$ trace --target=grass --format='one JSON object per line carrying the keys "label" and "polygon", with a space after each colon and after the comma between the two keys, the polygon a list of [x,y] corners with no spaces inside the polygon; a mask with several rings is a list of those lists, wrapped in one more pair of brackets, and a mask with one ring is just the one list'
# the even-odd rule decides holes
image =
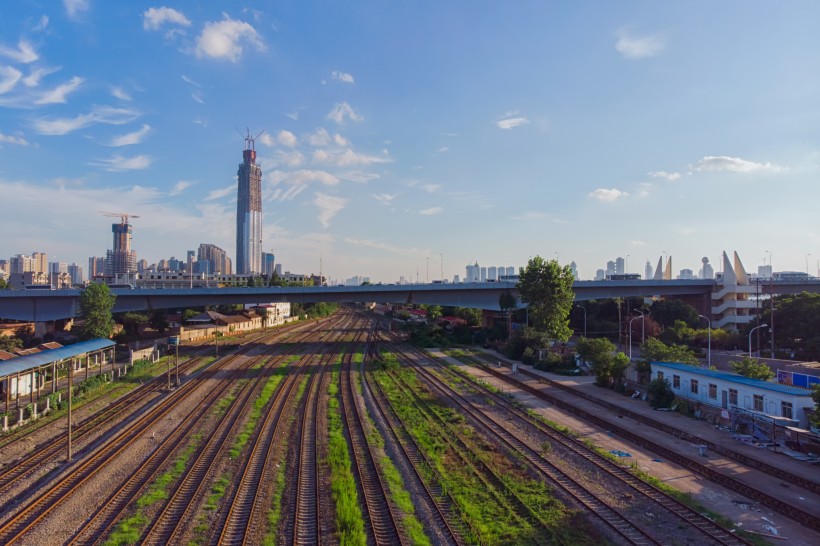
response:
{"label": "grass", "polygon": [[391,497],[398,507],[404,514],[403,519],[404,527],[413,545],[420,546],[431,546],[430,540],[425,533],[422,524],[415,515],[415,509],[410,494],[406,489],[401,475],[389,457],[385,456],[381,460],[381,470],[387,482],[390,491]]}
{"label": "grass", "polygon": [[189,459],[196,449],[201,439],[201,435],[197,434],[192,437],[190,442],[174,461],[171,468],[156,478],[154,482],[150,485],[147,492],[137,500],[137,510],[133,515],[122,520],[113,531],[106,542],[106,546],[116,546],[137,543],[149,521],[143,511],[155,503],[169,498],[168,487],[181,476],[188,464]]}
{"label": "grass", "polygon": [[254,402],[249,418],[245,425],[238,435],[234,443],[229,452],[229,455],[232,459],[238,457],[250,438],[262,413],[262,411],[267,404],[288,371],[287,367],[282,366],[272,369],[272,375],[266,382],[258,398]]}
{"label": "grass", "polygon": [[329,397],[328,408],[328,462],[331,472],[331,491],[336,510],[335,519],[337,534],[341,546],[363,546],[367,543],[362,512],[358,499],[355,480],[351,468],[351,462],[346,440],[342,432],[343,428],[339,404],[338,392],[339,364],[335,364],[328,390]]}

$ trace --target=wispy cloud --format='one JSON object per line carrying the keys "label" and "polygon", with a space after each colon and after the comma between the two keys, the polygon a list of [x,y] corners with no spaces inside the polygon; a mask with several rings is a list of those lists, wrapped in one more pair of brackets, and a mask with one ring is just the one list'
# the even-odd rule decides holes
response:
{"label": "wispy cloud", "polygon": [[184,190],[193,185],[193,183],[188,181],[180,180],[174,186],[169,193],[170,196],[176,196],[182,193]]}
{"label": "wispy cloud", "polygon": [[44,92],[39,98],[35,100],[35,104],[39,105],[65,103],[67,102],[67,96],[79,88],[85,80],[83,78],[75,76],[69,81],[49,91]]}
{"label": "wispy cloud", "polygon": [[6,135],[0,132],[0,144],[6,143],[10,144],[14,144],[24,146],[30,145],[28,141],[21,137],[10,135]]}
{"label": "wispy cloud", "polygon": [[749,173],[761,171],[776,172],[785,170],[785,168],[768,162],[763,163],[746,160],[737,157],[721,156],[706,156],[694,166],[694,171],[730,172],[745,173]]}
{"label": "wispy cloud", "polygon": [[357,170],[353,171],[338,172],[338,175],[340,179],[358,183],[366,183],[371,181],[377,179],[381,178],[379,174],[373,173],[364,172]]}
{"label": "wispy cloud", "polygon": [[546,218],[547,214],[543,212],[533,211],[524,212],[510,216],[509,219],[516,221],[527,221],[540,220]]}
{"label": "wispy cloud", "polygon": [[277,187],[270,195],[265,197],[265,201],[275,201],[280,202],[291,201],[306,189],[309,187],[306,183],[301,185],[293,185],[285,187]]}
{"label": "wispy cloud", "polygon": [[0,44],[0,55],[11,59],[16,62],[26,64],[36,61],[40,57],[29,42],[23,39],[19,40],[16,50]]}
{"label": "wispy cloud", "polygon": [[277,142],[282,145],[293,148],[298,144],[298,140],[296,136],[292,132],[285,130],[280,130],[276,138]]}
{"label": "wispy cloud", "polygon": [[351,74],[339,71],[333,71],[331,75],[332,79],[340,81],[344,83],[348,83],[353,84],[355,83],[354,78]]}
{"label": "wispy cloud", "polygon": [[132,99],[131,95],[127,93],[124,89],[120,87],[114,86],[111,90],[111,95],[116,98],[123,101],[131,101]]}
{"label": "wispy cloud", "polygon": [[330,222],[340,211],[344,209],[347,203],[347,199],[318,192],[314,196],[313,204],[319,209],[319,214],[318,219],[324,228],[330,227]]}
{"label": "wispy cloud", "polygon": [[12,90],[20,80],[23,74],[18,70],[9,66],[0,66],[0,95],[4,94]]}
{"label": "wispy cloud", "polygon": [[191,95],[192,99],[196,102],[200,104],[204,104],[205,102],[198,93],[192,91]]}
{"label": "wispy cloud", "polygon": [[418,211],[418,214],[426,216],[430,216],[440,214],[444,212],[443,207],[438,206],[432,207],[424,209]]}
{"label": "wispy cloud", "polygon": [[388,205],[392,204],[398,196],[398,194],[377,193],[379,194],[371,194],[372,197],[383,204]]}
{"label": "wispy cloud", "polygon": [[28,87],[36,87],[39,85],[42,78],[61,69],[60,67],[39,67],[41,68],[33,69],[27,76],[22,79],[23,83]]}
{"label": "wispy cloud", "polygon": [[67,17],[71,20],[78,20],[84,12],[88,11],[89,7],[89,3],[88,0],[63,0],[63,3],[66,10]]}
{"label": "wispy cloud", "polygon": [[335,104],[332,110],[327,116],[327,118],[339,124],[344,123],[345,118],[358,122],[362,121],[364,118],[353,110],[347,102],[344,102]]}
{"label": "wispy cloud", "polygon": [[631,246],[640,247],[642,247],[646,245],[647,244],[643,241],[639,240],[630,240],[628,241]]}
{"label": "wispy cloud", "polygon": [[207,195],[202,201],[210,201],[220,199],[229,195],[236,192],[236,184],[232,184],[224,188],[219,189],[210,191]]}
{"label": "wispy cloud", "polygon": [[148,133],[150,132],[151,128],[148,124],[143,124],[142,128],[136,131],[115,137],[108,146],[116,147],[139,144]]}
{"label": "wispy cloud", "polygon": [[406,183],[407,187],[414,187],[422,190],[428,193],[435,193],[441,190],[441,185],[433,183],[417,181],[413,180]]}
{"label": "wispy cloud", "polygon": [[48,15],[43,14],[37,24],[31,29],[36,32],[45,30],[49,24],[49,19]]}
{"label": "wispy cloud", "polygon": [[593,198],[601,201],[608,202],[612,202],[620,198],[628,196],[628,193],[615,188],[607,189],[603,188],[599,188],[588,194],[588,198]]}
{"label": "wispy cloud", "polygon": [[392,161],[389,157],[375,156],[355,152],[349,148],[341,152],[329,152],[326,150],[315,150],[311,159],[316,163],[333,165],[340,167],[363,166],[378,164],[388,163]]}
{"label": "wispy cloud", "polygon": [[151,7],[143,13],[143,28],[146,30],[159,30],[162,25],[168,23],[188,27],[191,23],[183,13],[172,8],[165,7],[155,8]]}
{"label": "wispy cloud", "polygon": [[404,255],[424,255],[429,253],[428,249],[410,248],[401,247],[384,242],[365,239],[358,239],[347,237],[343,239],[345,243],[361,247],[372,248],[378,250]]}
{"label": "wispy cloud", "polygon": [[241,57],[245,46],[251,46],[259,51],[265,51],[265,45],[255,28],[247,22],[232,19],[226,15],[222,21],[206,23],[201,33],[198,37],[195,52],[198,57],[207,57],[235,62]]}
{"label": "wispy cloud", "polygon": [[39,118],[33,122],[33,127],[37,133],[47,135],[64,135],[79,129],[98,123],[114,125],[121,125],[132,121],[140,115],[137,111],[106,106],[95,107],[89,114],[82,114],[72,118]]}
{"label": "wispy cloud", "polygon": [[277,165],[284,165],[290,167],[297,167],[303,165],[305,161],[304,155],[300,152],[295,150],[290,151],[280,150],[275,151],[275,161]]}
{"label": "wispy cloud", "polygon": [[203,86],[191,78],[183,74],[182,76],[181,74],[181,79],[186,83],[193,86],[201,88]]}
{"label": "wispy cloud", "polygon": [[530,123],[530,120],[524,116],[519,115],[519,111],[508,111],[501,118],[495,122],[497,127],[504,130],[509,130],[516,127]]}
{"label": "wispy cloud", "polygon": [[630,60],[634,60],[656,56],[662,52],[665,47],[664,39],[658,35],[634,36],[624,29],[620,29],[617,33],[617,40],[615,46],[616,50],[626,59]]}
{"label": "wispy cloud", "polygon": [[102,159],[91,164],[96,166],[100,166],[111,172],[118,172],[132,170],[143,170],[149,168],[153,161],[151,157],[147,155],[140,155],[131,157],[127,157],[115,155],[107,159]]}
{"label": "wispy cloud", "polygon": [[340,182],[339,178],[332,174],[321,170],[303,170],[293,171],[272,171],[266,178],[273,186],[282,183],[297,185],[306,184],[312,182],[318,182],[330,186],[335,186]]}
{"label": "wispy cloud", "polygon": [[648,173],[651,177],[664,179],[670,181],[674,181],[680,179],[681,174],[676,172],[671,172],[671,173],[664,171],[653,171]]}

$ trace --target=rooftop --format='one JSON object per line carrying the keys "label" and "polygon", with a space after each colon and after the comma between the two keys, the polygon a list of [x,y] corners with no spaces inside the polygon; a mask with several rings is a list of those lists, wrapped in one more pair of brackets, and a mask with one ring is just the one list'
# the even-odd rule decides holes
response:
{"label": "rooftop", "polygon": [[662,366],[670,369],[677,370],[712,378],[741,384],[760,389],[769,390],[785,394],[799,396],[806,396],[810,397],[812,391],[797,387],[755,379],[749,378],[736,374],[692,366],[679,363],[657,362],[652,362],[651,366]]}

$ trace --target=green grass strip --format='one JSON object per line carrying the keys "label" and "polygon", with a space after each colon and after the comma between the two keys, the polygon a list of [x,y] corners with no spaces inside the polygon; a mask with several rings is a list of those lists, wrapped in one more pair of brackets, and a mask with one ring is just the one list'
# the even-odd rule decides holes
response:
{"label": "green grass strip", "polygon": [[272,369],[272,375],[266,382],[259,396],[254,402],[249,418],[242,430],[238,435],[229,453],[230,457],[234,458],[238,457],[247,443],[251,436],[261,415],[264,408],[270,400],[280,383],[290,370],[285,366]]}
{"label": "green grass strip", "polygon": [[415,509],[410,494],[404,486],[403,478],[388,456],[384,456],[381,460],[381,470],[386,479],[393,500],[397,506],[403,513],[403,521],[405,529],[412,544],[419,546],[431,546],[430,538],[425,534],[423,526],[415,515]]}

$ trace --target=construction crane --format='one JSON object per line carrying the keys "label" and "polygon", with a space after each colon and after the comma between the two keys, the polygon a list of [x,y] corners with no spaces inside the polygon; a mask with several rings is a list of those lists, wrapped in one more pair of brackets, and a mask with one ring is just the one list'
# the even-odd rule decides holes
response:
{"label": "construction crane", "polygon": [[129,218],[138,218],[141,216],[125,213],[120,213],[101,211],[97,211],[102,215],[110,217],[120,218],[122,224],[129,224]]}

